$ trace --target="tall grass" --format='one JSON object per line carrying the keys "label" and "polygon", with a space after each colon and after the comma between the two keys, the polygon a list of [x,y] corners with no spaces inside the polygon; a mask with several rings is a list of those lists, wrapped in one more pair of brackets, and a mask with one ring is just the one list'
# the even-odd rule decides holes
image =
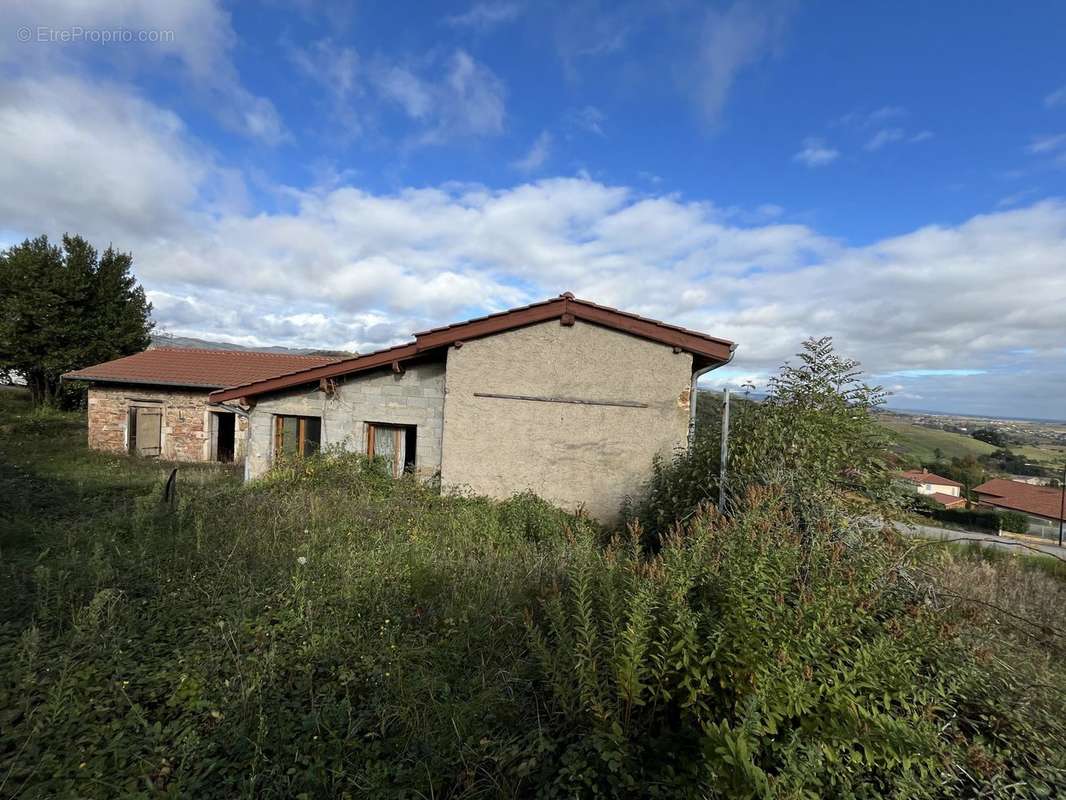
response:
{"label": "tall grass", "polygon": [[[1041,796],[1058,790],[1064,767],[1055,693],[1042,687],[1045,666],[1027,657],[1055,646],[1028,634],[998,645],[985,608],[957,601],[966,555],[920,559],[892,537],[846,525],[796,526],[772,489],[750,496],[732,519],[697,513],[652,556],[641,550],[639,528],[608,541],[595,525],[526,494],[504,502],[445,495],[410,480],[394,481],[361,457],[334,453],[286,466],[262,481],[243,486],[229,470],[181,466],[177,506],[161,503],[161,487],[172,466],[86,452],[82,418],[61,414],[41,419],[0,399],[0,797],[576,797]],[[1006,582],[1015,566],[1007,562],[986,567]],[[1028,604],[1042,588],[1012,589]]]}

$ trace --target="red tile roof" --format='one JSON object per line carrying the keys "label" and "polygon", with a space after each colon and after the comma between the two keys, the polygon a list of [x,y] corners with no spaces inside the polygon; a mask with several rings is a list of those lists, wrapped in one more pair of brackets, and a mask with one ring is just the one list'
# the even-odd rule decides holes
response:
{"label": "red tile roof", "polygon": [[1015,481],[997,478],[988,481],[974,488],[982,502],[1007,509],[1020,511],[1056,520],[1061,520],[1062,489],[1028,484]]}
{"label": "red tile roof", "polygon": [[962,488],[963,484],[936,474],[923,470],[911,469],[899,473],[899,477],[903,479],[917,484],[926,483],[934,485],[939,485],[952,486]]}
{"label": "red tile roof", "polygon": [[66,379],[133,384],[161,385],[217,389],[263,379],[301,369],[329,364],[338,361],[337,357],[247,351],[181,348],[157,348],[67,373],[62,377]]}
{"label": "red tile roof", "polygon": [[694,367],[725,363],[731,358],[736,345],[729,341],[575,298],[571,293],[567,292],[555,298],[506,311],[416,333],[414,342],[340,361],[324,367],[313,367],[259,381],[251,381],[213,394],[211,399],[217,402],[268,393],[310,382],[382,367],[414,358],[429,351],[467,340],[479,338],[553,319],[561,319],[564,324],[570,324],[577,319],[664,344],[692,354]]}
{"label": "red tile roof", "polygon": [[949,508],[965,504],[965,499],[961,497],[944,493],[937,492],[926,496],[943,506]]}

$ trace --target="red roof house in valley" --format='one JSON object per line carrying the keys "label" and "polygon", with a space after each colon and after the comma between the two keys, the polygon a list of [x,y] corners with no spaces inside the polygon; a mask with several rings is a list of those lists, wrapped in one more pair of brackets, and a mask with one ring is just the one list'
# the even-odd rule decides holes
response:
{"label": "red roof house in valley", "polygon": [[64,374],[64,379],[90,382],[88,401],[88,437],[90,448],[182,461],[243,461],[247,413],[241,406],[211,403],[208,397],[210,391],[243,382],[261,380],[278,374],[332,363],[337,357],[229,350],[157,348]]}
{"label": "red roof house in valley", "polygon": [[997,478],[981,484],[974,488],[980,506],[1024,513],[1029,518],[1029,528],[1031,533],[1047,537],[1057,536],[1059,522],[1062,518],[1063,489],[1028,484],[1023,482]]}
{"label": "red roof house in valley", "polygon": [[[961,494],[962,484],[956,481],[932,473],[925,469],[915,469],[899,472],[897,478],[911,485],[918,494],[928,496],[945,507],[956,507],[964,504]],[[948,505],[947,497],[959,502]]]}

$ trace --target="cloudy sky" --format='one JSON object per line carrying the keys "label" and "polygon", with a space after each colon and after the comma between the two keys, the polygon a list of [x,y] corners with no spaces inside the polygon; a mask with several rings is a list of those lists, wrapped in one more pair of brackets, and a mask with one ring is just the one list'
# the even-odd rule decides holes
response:
{"label": "cloudy sky", "polygon": [[407,339],[412,331],[565,292],[736,340],[739,356],[711,385],[762,380],[808,336],[829,334],[893,392],[894,407],[1066,418],[1066,8],[1059,3],[691,2],[687,0],[431,3],[217,2],[213,0],[6,0],[0,33],[0,245],[70,231],[131,251],[161,331],[241,343],[372,350]]}

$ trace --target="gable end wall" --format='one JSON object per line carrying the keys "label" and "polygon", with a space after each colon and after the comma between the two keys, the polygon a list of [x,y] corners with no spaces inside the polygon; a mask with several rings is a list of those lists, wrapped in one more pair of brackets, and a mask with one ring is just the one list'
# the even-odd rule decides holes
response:
{"label": "gable end wall", "polygon": [[[441,472],[442,486],[503,498],[526,489],[573,511],[580,507],[606,523],[617,519],[625,497],[640,493],[657,455],[667,457],[687,442],[692,356],[687,352],[675,353],[671,347],[580,321],[568,326],[553,320],[473,341],[448,349]],[[518,395],[646,404],[642,408],[479,397],[474,393]]]}

